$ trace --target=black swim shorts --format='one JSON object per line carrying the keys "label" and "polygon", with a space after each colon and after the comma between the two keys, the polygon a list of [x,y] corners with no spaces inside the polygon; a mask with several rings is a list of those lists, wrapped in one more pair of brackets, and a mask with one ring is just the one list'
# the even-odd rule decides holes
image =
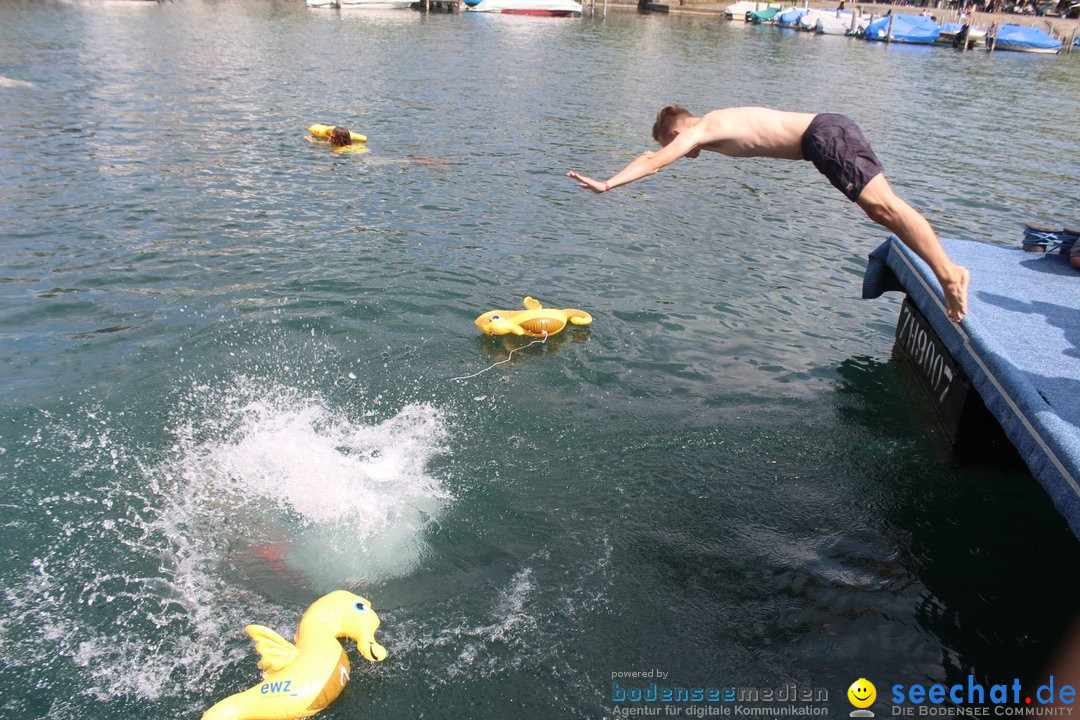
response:
{"label": "black swim shorts", "polygon": [[817,114],[809,126],[801,141],[804,159],[811,161],[820,172],[826,176],[833,185],[852,201],[856,200],[869,181],[884,169],[857,125],[849,118],[842,114]]}

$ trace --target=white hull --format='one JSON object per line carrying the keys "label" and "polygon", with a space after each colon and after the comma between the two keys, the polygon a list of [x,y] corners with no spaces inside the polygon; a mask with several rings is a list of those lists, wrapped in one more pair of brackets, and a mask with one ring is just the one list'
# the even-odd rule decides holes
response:
{"label": "white hull", "polygon": [[725,18],[736,21],[741,21],[745,22],[747,13],[765,7],[766,3],[756,2],[750,2],[746,0],[741,0],[723,9]]}
{"label": "white hull", "polygon": [[827,11],[812,9],[807,11],[799,21],[798,26],[801,30],[812,32],[816,32],[816,28],[818,20],[824,17],[831,15],[835,17],[835,10]]}
{"label": "white hull", "polygon": [[396,9],[409,8],[415,0],[306,0],[307,7],[319,7],[349,9]]}
{"label": "white hull", "polygon": [[838,18],[834,13],[819,15],[815,24],[815,30],[816,34],[839,35],[857,34],[869,24],[869,17],[857,18],[853,21],[854,15],[850,12],[841,14]]}
{"label": "white hull", "polygon": [[1036,48],[1011,45],[998,42],[994,47],[995,50],[999,50],[1023,52],[1039,54],[1058,54],[1061,49],[1043,48]]}
{"label": "white hull", "polygon": [[550,16],[566,16],[582,13],[582,6],[574,0],[484,0],[478,4],[466,7],[468,11],[474,12]]}
{"label": "white hull", "polygon": [[[971,28],[968,32],[968,47],[974,47],[985,43],[986,30],[975,28]],[[952,45],[958,33],[942,31],[937,42],[938,44],[947,45]]]}

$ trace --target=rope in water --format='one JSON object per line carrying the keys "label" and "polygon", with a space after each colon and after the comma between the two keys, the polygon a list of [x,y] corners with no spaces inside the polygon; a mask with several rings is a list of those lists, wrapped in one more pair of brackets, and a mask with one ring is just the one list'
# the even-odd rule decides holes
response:
{"label": "rope in water", "polygon": [[478,376],[490,370],[498,365],[506,363],[510,361],[514,353],[532,346],[538,343],[545,344],[548,334],[545,330],[542,339],[534,340],[528,344],[511,350],[505,359],[498,361],[487,367],[475,373],[464,376],[450,378],[451,381],[460,381],[470,379]]}

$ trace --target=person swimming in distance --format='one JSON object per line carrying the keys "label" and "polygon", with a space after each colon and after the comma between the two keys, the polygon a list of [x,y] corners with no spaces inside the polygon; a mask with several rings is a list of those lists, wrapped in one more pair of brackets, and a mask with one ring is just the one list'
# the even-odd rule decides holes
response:
{"label": "person swimming in distance", "polygon": [[363,136],[356,136],[361,138],[361,142],[354,142],[352,132],[344,126],[336,125],[325,131],[325,135],[318,136],[311,134],[305,136],[309,142],[327,145],[331,146],[331,151],[335,153],[354,153],[358,154],[367,152],[366,144],[363,140]]}
{"label": "person swimming in distance", "polygon": [[328,140],[331,147],[344,147],[352,144],[351,133],[347,128],[340,126],[334,126],[330,133]]}
{"label": "person swimming in distance", "polygon": [[340,147],[347,146],[352,144],[352,136],[350,131],[343,126],[335,125],[327,131],[325,126],[312,126],[311,133],[319,132],[324,134],[317,135],[311,134],[305,136],[309,142],[321,144],[327,144],[333,147]]}

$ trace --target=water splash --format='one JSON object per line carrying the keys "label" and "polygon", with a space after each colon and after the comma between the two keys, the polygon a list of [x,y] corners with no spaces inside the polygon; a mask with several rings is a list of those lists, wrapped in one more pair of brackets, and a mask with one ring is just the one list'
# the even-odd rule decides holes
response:
{"label": "water splash", "polygon": [[194,517],[211,516],[235,518],[231,545],[252,551],[255,557],[307,576],[321,589],[372,582],[409,573],[425,555],[424,531],[451,498],[441,481],[427,472],[427,465],[446,450],[446,414],[431,405],[409,405],[387,420],[373,424],[358,422],[330,410],[322,400],[281,389],[266,394],[241,382],[241,391],[224,397],[223,410],[210,424],[182,427],[177,438],[177,466],[183,482],[181,513]]}

